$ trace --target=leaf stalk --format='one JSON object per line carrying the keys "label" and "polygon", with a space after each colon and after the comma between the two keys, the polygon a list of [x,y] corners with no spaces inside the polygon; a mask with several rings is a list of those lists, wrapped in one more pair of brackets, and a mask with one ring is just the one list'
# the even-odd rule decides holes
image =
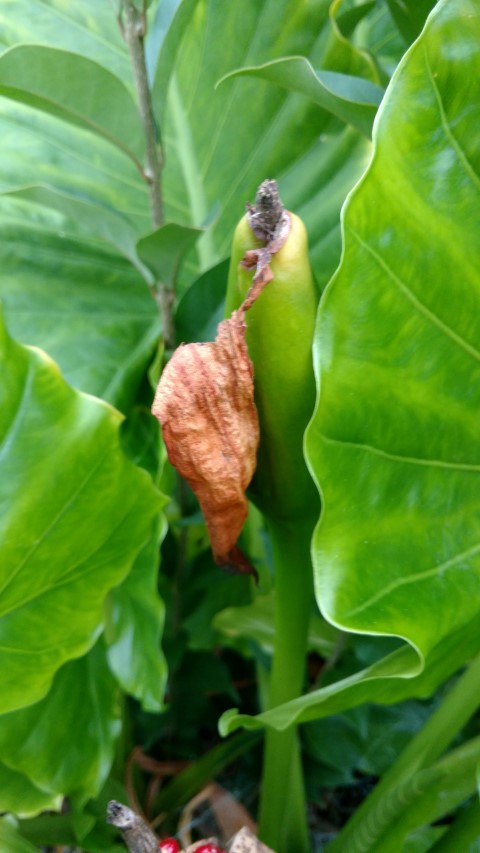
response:
{"label": "leaf stalk", "polygon": [[[312,525],[308,523],[282,522],[269,521],[268,525],[271,538],[275,569],[275,625],[274,654],[269,689],[269,706],[273,708],[301,695],[304,684],[308,629],[313,599],[313,586],[310,549]],[[306,804],[298,729],[293,726],[284,731],[267,730],[266,735],[260,809],[260,837],[278,853],[310,853],[306,819]]]}

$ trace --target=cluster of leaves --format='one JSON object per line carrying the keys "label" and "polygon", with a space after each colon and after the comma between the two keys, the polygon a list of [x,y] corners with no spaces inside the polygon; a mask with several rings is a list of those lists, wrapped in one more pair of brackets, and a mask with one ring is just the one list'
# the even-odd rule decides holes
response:
{"label": "cluster of leaves", "polygon": [[[135,741],[159,758],[199,759],[158,796],[151,809],[173,813],[212,775],[243,755],[240,786],[255,773],[257,729],[304,723],[309,789],[316,798],[320,786],[350,785],[357,774],[380,776],[426,717],[423,701],[479,651],[478,439],[479,151],[478,45],[480,16],[477,0],[441,0],[416,42],[433,2],[264,1],[176,0],[150,3],[146,52],[155,112],[165,156],[162,183],[165,224],[154,229],[142,167],[146,145],[135,101],[131,64],[111,4],[97,0],[17,0],[0,2],[0,134],[1,307],[0,456],[1,553],[0,809],[21,819],[0,821],[0,846],[14,853],[29,853],[39,844],[77,842],[91,852],[120,850],[104,822],[105,799],[123,799],[124,762]],[[221,314],[232,228],[265,177],[276,177],[286,206],[302,216],[309,231],[312,265],[322,296],[315,350],[319,402],[307,436],[306,453],[324,501],[313,549],[317,600],[326,619],[312,616],[309,644],[313,654],[332,659],[328,678],[295,702],[251,717],[261,707],[252,685],[263,677],[271,654],[273,592],[268,592],[270,557],[259,516],[252,510],[242,546],[262,572],[256,598],[247,579],[226,577],[213,565],[196,503],[165,463],[157,426],[149,412],[163,328],[152,294],[158,277],[179,295],[175,318],[178,340],[211,340]],[[432,765],[477,705],[474,690],[441,739],[435,729],[418,765],[423,799],[404,787],[403,825],[395,827],[384,808],[363,837],[362,826],[331,850],[428,850],[445,828],[413,832],[456,808],[475,790],[476,741]],[[465,849],[478,832],[478,813],[466,809],[464,844],[441,849]],[[222,716],[222,731],[248,730],[214,746],[216,720],[233,702],[243,707]],[[333,730],[344,745],[332,755],[318,746],[333,741]],[[350,632],[338,665],[338,630]],[[70,814],[46,815],[69,797]]]}

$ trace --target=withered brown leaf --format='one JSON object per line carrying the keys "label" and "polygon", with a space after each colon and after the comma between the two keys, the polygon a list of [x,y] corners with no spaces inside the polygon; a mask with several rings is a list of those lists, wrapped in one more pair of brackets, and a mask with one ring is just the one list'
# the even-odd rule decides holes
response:
{"label": "withered brown leaf", "polygon": [[169,460],[189,484],[197,496],[205,518],[215,562],[231,571],[257,574],[236,543],[248,513],[248,505],[245,493],[255,470],[259,433],[258,419],[253,397],[253,370],[245,340],[245,313],[242,307],[219,325],[215,342],[193,343],[179,346],[163,371],[151,410],[160,422]]}

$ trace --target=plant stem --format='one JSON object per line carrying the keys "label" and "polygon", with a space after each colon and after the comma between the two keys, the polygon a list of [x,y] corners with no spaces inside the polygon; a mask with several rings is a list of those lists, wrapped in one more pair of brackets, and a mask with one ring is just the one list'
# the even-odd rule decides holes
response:
{"label": "plant stem", "polygon": [[355,813],[346,826],[328,848],[328,853],[366,853],[373,848],[373,843],[379,839],[372,836],[372,827],[376,827],[379,832],[386,830],[384,818],[387,801],[395,797],[395,791],[418,771],[429,767],[436,758],[444,752],[448,745],[480,705],[480,654],[472,662],[443,700],[440,706],[416,735],[382,779],[373,792]]}
{"label": "plant stem", "polygon": [[123,0],[124,24],[123,31],[125,40],[129,49],[131,59],[138,106],[145,137],[145,164],[144,175],[149,187],[152,222],[156,229],[163,224],[163,212],[161,182],[161,170],[163,163],[163,157],[161,148],[157,146],[157,133],[147,72],[144,47],[144,40],[146,27],[144,14],[140,13],[135,6],[133,0]]}
{"label": "plant stem", "polygon": [[[308,523],[285,523],[269,522],[275,569],[275,629],[274,652],[269,692],[269,706],[275,707],[300,695],[304,684],[308,631],[313,597],[313,587],[310,548],[312,525]],[[260,837],[278,853],[306,853],[310,850],[306,820],[306,807],[298,729],[293,726],[285,731],[268,730],[266,736],[260,810]]]}
{"label": "plant stem", "polygon": [[[121,22],[121,30],[130,54],[138,106],[145,139],[145,158],[144,177],[149,189],[150,207],[153,227],[157,229],[161,227],[164,221],[162,195],[162,184],[161,175],[164,159],[161,145],[157,144],[157,130],[153,108],[145,58],[144,41],[146,30],[146,11],[140,12],[132,0],[123,0]],[[172,349],[175,345],[175,332],[173,316],[174,293],[160,280],[153,289],[153,295],[158,304],[163,321],[163,335],[166,347]]]}

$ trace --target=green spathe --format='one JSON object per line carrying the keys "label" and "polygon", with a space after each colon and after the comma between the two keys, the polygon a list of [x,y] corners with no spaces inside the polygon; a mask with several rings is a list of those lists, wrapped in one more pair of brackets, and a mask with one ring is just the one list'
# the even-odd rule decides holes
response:
{"label": "green spathe", "polygon": [[[292,520],[317,511],[316,493],[303,457],[303,433],[313,411],[315,400],[315,388],[312,359],[312,346],[318,297],[309,264],[306,230],[298,216],[291,214],[291,230],[283,247],[273,256],[270,265],[273,276],[247,315],[247,345],[254,367],[255,401],[257,405],[261,434],[256,473],[251,487],[252,497],[267,517]],[[245,215],[238,225],[234,235],[225,313],[230,314],[243,300],[252,282],[252,273],[239,265],[246,251],[262,245],[254,236]]]}

